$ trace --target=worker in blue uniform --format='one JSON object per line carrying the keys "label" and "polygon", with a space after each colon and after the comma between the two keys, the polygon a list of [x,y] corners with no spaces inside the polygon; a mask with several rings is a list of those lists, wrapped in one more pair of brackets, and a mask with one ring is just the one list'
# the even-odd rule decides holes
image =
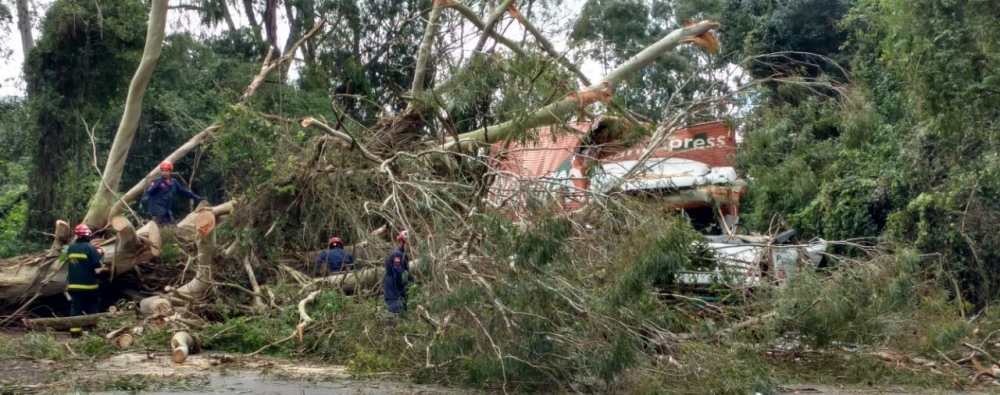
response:
{"label": "worker in blue uniform", "polygon": [[152,181],[142,197],[142,201],[146,206],[146,214],[153,219],[160,225],[170,224],[174,222],[174,218],[171,210],[171,206],[175,195],[178,194],[186,198],[194,200],[196,204],[203,199],[191,191],[172,178],[173,164],[168,161],[164,161],[160,165],[161,176]]}
{"label": "worker in blue uniform", "polygon": [[343,241],[338,237],[332,237],[328,243],[328,249],[320,252],[316,259],[314,269],[314,274],[322,274],[325,266],[327,273],[334,274],[343,271],[354,270],[354,257],[343,249]]}
{"label": "worker in blue uniform", "polygon": [[406,286],[409,282],[409,260],[405,252],[406,245],[408,240],[408,230],[403,230],[397,237],[397,241],[399,245],[389,256],[385,262],[385,273],[383,285],[384,291],[384,296],[387,306],[389,312],[394,315],[400,315],[406,311],[407,293]]}

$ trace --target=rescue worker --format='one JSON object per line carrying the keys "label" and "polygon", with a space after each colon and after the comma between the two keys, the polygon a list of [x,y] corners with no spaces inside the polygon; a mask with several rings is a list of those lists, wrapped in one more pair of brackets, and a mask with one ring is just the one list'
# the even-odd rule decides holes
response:
{"label": "rescue worker", "polygon": [[321,252],[317,257],[315,262],[314,273],[322,273],[322,266],[325,262],[326,269],[328,273],[336,273],[342,270],[354,270],[354,257],[343,249],[343,241],[338,237],[332,237],[328,243],[328,249]]}
{"label": "rescue worker", "polygon": [[179,193],[183,197],[194,200],[196,205],[202,198],[172,179],[173,164],[169,161],[165,161],[160,164],[161,177],[153,180],[145,192],[142,198],[142,202],[146,205],[146,214],[156,220],[157,224],[161,225],[170,224],[174,222],[171,206],[173,201],[174,195]]}
{"label": "rescue worker", "polygon": [[[73,243],[67,248],[66,257],[68,269],[67,282],[67,290],[71,298],[71,316],[76,316],[100,313],[100,295],[97,275],[107,270],[102,264],[103,250],[90,244],[91,229],[86,225],[81,223],[73,230],[77,237]],[[79,327],[70,328],[72,337],[78,337],[82,335],[83,328]]]}
{"label": "rescue worker", "polygon": [[389,256],[385,262],[385,273],[383,286],[384,290],[384,296],[388,310],[393,315],[399,315],[405,312],[407,308],[406,303],[407,299],[406,286],[409,282],[409,261],[404,249],[408,240],[408,230],[403,230],[397,237],[397,241],[399,245]]}

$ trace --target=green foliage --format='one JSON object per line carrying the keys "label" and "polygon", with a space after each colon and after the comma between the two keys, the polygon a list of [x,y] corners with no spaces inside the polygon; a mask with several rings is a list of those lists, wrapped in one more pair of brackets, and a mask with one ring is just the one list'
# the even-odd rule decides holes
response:
{"label": "green foliage", "polygon": [[96,357],[103,357],[115,354],[119,351],[118,347],[111,341],[105,339],[101,336],[88,333],[81,338],[71,342],[73,348],[78,354]]}
{"label": "green foliage", "polygon": [[41,238],[38,232],[49,231],[56,217],[73,221],[82,219],[86,205],[96,184],[97,176],[92,163],[88,123],[100,148],[105,147],[116,126],[115,122],[107,122],[110,114],[121,113],[108,108],[120,108],[132,73],[141,55],[145,31],[146,9],[142,4],[128,1],[95,2],[57,1],[50,6],[41,25],[42,35],[27,59],[34,71],[28,84],[32,91],[30,108],[33,115],[30,143],[32,170],[29,181],[28,214],[26,227],[34,238]]}
{"label": "green foliage", "polygon": [[[807,235],[836,239],[875,237],[911,244],[922,252],[940,254],[948,275],[958,277],[962,298],[973,300],[980,306],[1000,294],[1000,280],[993,264],[1000,242],[1000,227],[993,221],[981,220],[998,214],[990,202],[1000,198],[996,137],[995,77],[1000,66],[989,50],[1000,43],[1000,37],[987,27],[1000,19],[994,4],[984,0],[960,3],[932,0],[912,2],[858,0],[839,24],[844,45],[835,51],[829,45],[803,44],[795,49],[849,59],[857,81],[831,97],[829,89],[805,90],[798,84],[776,85],[766,90],[761,105],[746,119],[747,129],[737,163],[754,180],[744,217],[753,228],[769,227],[776,214]],[[747,13],[775,18],[783,14],[763,6],[746,8]],[[738,27],[742,21],[758,27],[756,17],[744,20],[734,16],[732,25]],[[747,41],[743,55],[755,55],[755,51]],[[809,19],[791,18],[789,24]],[[808,40],[822,35],[805,35]]]}
{"label": "green foliage", "polygon": [[[806,75],[817,76],[825,69],[829,73],[830,63],[816,60],[816,55],[828,57],[835,61],[841,60],[840,48],[847,38],[847,33],[835,28],[838,22],[845,16],[855,0],[729,0],[722,14],[722,26],[719,33],[728,51],[733,51],[742,57],[763,56],[762,62],[753,62],[747,71],[755,78],[771,77],[776,71],[780,74],[795,74],[804,70]],[[769,56],[780,52],[799,52]]]}
{"label": "green foliage", "polygon": [[893,333],[897,333],[901,328],[893,324],[903,322],[916,304],[918,293],[916,279],[922,277],[920,257],[910,251],[898,256],[890,256],[854,267],[846,264],[829,275],[806,273],[798,274],[788,286],[777,291],[773,298],[773,309],[778,315],[775,331],[779,333],[798,333],[809,346],[819,348],[830,346],[833,341],[864,344],[872,344]]}
{"label": "green foliage", "polygon": [[630,238],[622,241],[626,243],[620,251],[621,257],[612,263],[619,267],[616,282],[609,299],[613,305],[623,306],[634,302],[653,287],[666,288],[673,285],[677,271],[690,267],[692,246],[697,236],[685,222],[673,220],[656,221],[641,232],[635,231]]}
{"label": "green foliage", "polygon": [[28,193],[27,182],[27,170],[23,165],[17,162],[9,162],[0,160],[0,177],[4,180],[0,186],[0,258],[12,256],[28,250],[35,246],[29,243],[25,243],[20,236],[25,224],[27,211],[27,197]]}
{"label": "green foliage", "polygon": [[30,333],[15,339],[9,339],[0,338],[0,354],[29,358],[44,359],[61,360],[66,357],[66,349],[56,341],[52,334],[48,333]]}

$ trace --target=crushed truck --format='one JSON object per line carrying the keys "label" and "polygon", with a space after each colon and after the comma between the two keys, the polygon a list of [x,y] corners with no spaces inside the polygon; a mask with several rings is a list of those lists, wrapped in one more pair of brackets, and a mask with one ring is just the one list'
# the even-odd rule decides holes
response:
{"label": "crushed truck", "polygon": [[537,138],[522,143],[505,141],[490,145],[488,154],[494,161],[496,173],[486,201],[494,209],[519,211],[530,201],[541,201],[567,211],[577,210],[612,193],[653,196],[656,203],[677,209],[703,236],[704,240],[694,247],[717,262],[711,270],[683,270],[678,276],[679,283],[692,286],[724,286],[732,288],[753,288],[767,281],[780,285],[799,270],[814,270],[821,263],[829,244],[821,238],[800,244],[793,229],[774,235],[752,234],[739,225],[739,204],[748,187],[747,182],[739,177],[732,163],[738,148],[735,131],[720,121],[695,124],[674,131],[646,156],[650,137],[639,138],[628,121],[611,117],[602,117],[589,122],[567,123],[537,128]]}

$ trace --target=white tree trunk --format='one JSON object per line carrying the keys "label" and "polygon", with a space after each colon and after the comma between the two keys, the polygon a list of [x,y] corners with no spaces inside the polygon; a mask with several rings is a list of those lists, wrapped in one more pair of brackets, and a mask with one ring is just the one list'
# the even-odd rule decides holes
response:
{"label": "white tree trunk", "polygon": [[201,351],[201,344],[196,337],[185,331],[180,331],[175,333],[170,342],[172,350],[172,359],[174,363],[182,363],[185,361],[189,354],[195,354]]}
{"label": "white tree trunk", "polygon": [[610,91],[621,81],[653,62],[665,53],[674,49],[684,42],[718,27],[717,23],[707,21],[677,29],[631,58],[599,81],[580,92],[573,94],[533,112],[523,119],[507,121],[462,134],[457,141],[449,141],[440,148],[451,149],[472,150],[483,144],[488,144],[504,139],[514,131],[527,129],[564,122],[566,117],[597,101],[605,101],[610,98]]}
{"label": "white tree trunk", "polygon": [[166,289],[167,294],[151,296],[140,301],[140,310],[144,315],[163,314],[172,310],[174,306],[181,306],[192,300],[201,300],[212,286],[212,269],[217,255],[215,229],[219,218],[230,213],[233,208],[233,201],[210,208],[203,208],[198,211],[187,216],[178,226],[179,234],[185,234],[183,229],[189,228],[191,233],[195,238],[198,255],[198,262],[195,277],[187,283],[175,289]]}
{"label": "white tree trunk", "polygon": [[[63,246],[57,245],[47,250],[32,255],[11,258],[0,261],[0,301],[17,301],[22,298],[29,298],[37,293],[43,296],[53,295],[63,292],[66,287],[67,268],[59,260]],[[127,230],[123,228],[129,249],[123,249],[116,241],[95,239],[91,242],[102,248],[105,254],[103,260],[106,264],[113,264],[114,273],[123,273],[160,254],[161,244],[159,228],[155,222],[150,222],[140,229],[133,231],[130,223],[122,219],[114,222],[127,224]]]}
{"label": "white tree trunk", "polygon": [[441,25],[439,22],[440,16],[444,8],[442,1],[434,1],[432,9],[428,18],[428,23],[419,50],[410,95],[416,98],[423,93],[423,88],[426,73],[430,60],[432,48]]}
{"label": "white tree trunk", "polygon": [[[28,0],[16,0],[17,24],[20,35],[22,47],[22,52],[24,56],[24,62],[23,66],[25,75],[25,79],[29,86],[31,85],[31,76],[32,72],[29,60],[29,54],[34,45],[33,37],[31,27],[31,18]],[[29,87],[29,94],[31,89]]]}
{"label": "white tree trunk", "polygon": [[98,190],[91,202],[84,222],[94,229],[103,228],[112,214],[111,210],[117,200],[116,195],[127,156],[135,135],[141,113],[144,95],[152,74],[160,57],[164,40],[168,0],[152,0],[144,51],[142,58],[130,85],[122,118],[115,136]]}

